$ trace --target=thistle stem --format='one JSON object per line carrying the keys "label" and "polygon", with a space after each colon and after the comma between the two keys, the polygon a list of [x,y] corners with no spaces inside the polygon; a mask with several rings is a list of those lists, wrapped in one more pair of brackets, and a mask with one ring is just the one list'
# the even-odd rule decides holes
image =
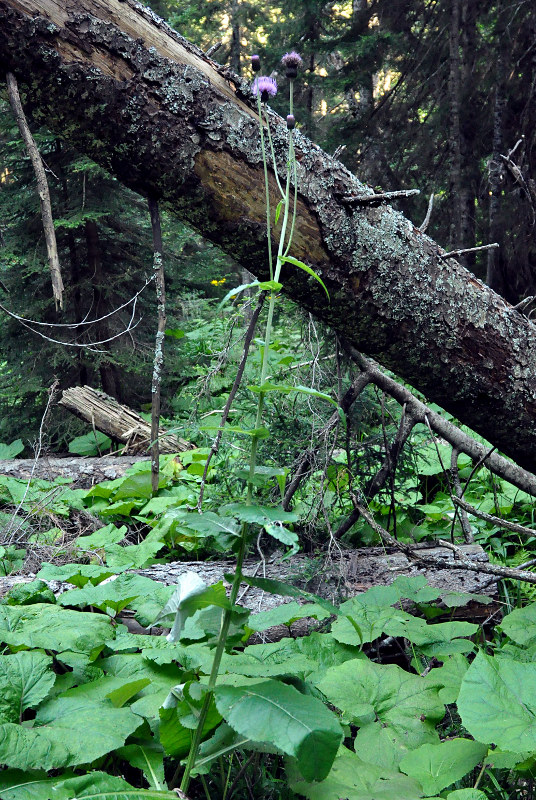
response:
{"label": "thistle stem", "polygon": [[[243,522],[241,530],[240,541],[236,564],[230,595],[230,607],[224,610],[221,627],[206,690],[181,783],[180,790],[187,795],[192,773],[194,767],[203,735],[203,731],[214,692],[232,618],[233,608],[236,602],[242,578],[242,570],[247,548],[249,524]],[[261,99],[257,94],[262,155],[264,168],[267,220],[268,253],[271,279],[278,281],[281,273],[284,245],[289,217],[291,161],[294,153],[292,135],[290,135],[286,183],[283,197],[284,203],[284,211],[274,276],[272,261],[269,194],[268,173],[265,143],[263,131]],[[259,429],[262,424],[265,397],[265,393],[262,389],[268,374],[270,345],[276,296],[275,292],[271,292],[269,302],[265,333],[260,379],[261,390],[258,399],[255,428]],[[254,475],[257,462],[259,435],[253,435],[251,445],[247,488],[246,505],[251,505],[253,500]],[[180,768],[179,764],[170,784],[171,789],[177,785]],[[293,221],[294,222],[296,203],[295,198]]]}

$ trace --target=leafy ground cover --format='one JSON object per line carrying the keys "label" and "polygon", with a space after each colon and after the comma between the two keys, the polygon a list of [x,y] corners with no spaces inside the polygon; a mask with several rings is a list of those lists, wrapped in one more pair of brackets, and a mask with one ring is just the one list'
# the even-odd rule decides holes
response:
{"label": "leafy ground cover", "polygon": [[[450,621],[448,608],[438,612],[438,592],[418,578],[398,578],[390,587],[376,587],[336,607],[320,599],[313,605],[292,603],[261,615],[234,607],[229,641],[207,719],[191,797],[248,797],[242,769],[247,763],[258,777],[253,797],[262,797],[268,782],[285,797],[370,799],[374,798],[472,800],[522,794],[536,767],[536,673],[534,665],[536,603],[516,609],[502,619],[494,642],[487,642],[477,624]],[[222,584],[207,588],[194,573],[185,573],[177,587],[167,587],[139,575],[120,573],[111,581],[109,568],[95,564],[45,565],[35,581],[12,591],[0,605],[0,718],[0,789],[3,800],[62,798],[110,798],[169,797],[187,755],[204,694],[222,614],[229,601]],[[250,633],[306,615],[318,618],[320,627],[304,638],[247,645]],[[406,643],[407,667],[381,663],[379,642],[388,635]],[[168,637],[131,633],[116,617],[126,607],[144,627],[155,623],[171,628]],[[71,581],[75,587],[54,599],[43,580],[54,578]]]}

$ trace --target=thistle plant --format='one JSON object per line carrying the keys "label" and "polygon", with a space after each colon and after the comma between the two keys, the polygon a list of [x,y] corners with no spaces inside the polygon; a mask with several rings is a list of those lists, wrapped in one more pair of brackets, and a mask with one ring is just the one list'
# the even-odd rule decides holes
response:
{"label": "thistle plant", "polygon": [[[289,83],[289,113],[287,117],[288,145],[285,185],[280,182],[271,132],[269,114],[265,104],[278,92],[277,81],[270,76],[256,75],[251,90],[257,102],[260,142],[264,173],[267,235],[267,252],[270,281],[252,283],[230,290],[226,299],[244,289],[256,286],[262,292],[266,292],[269,298],[261,365],[259,384],[251,389],[258,395],[255,425],[252,431],[245,508],[253,510],[254,481],[259,440],[264,436],[263,417],[266,392],[279,388],[286,391],[294,387],[276,387],[267,383],[274,310],[278,293],[282,287],[280,281],[282,266],[288,262],[303,269],[325,286],[311,268],[294,258],[288,256],[295,224],[297,203],[297,178],[293,134],[296,124],[293,112],[293,83],[302,60],[295,51],[284,55],[282,61]],[[222,622],[209,677],[187,761],[179,789],[186,794],[199,750],[209,709],[212,703],[222,657],[225,650],[231,622],[242,578],[242,570],[250,537],[249,533],[251,513],[244,513],[240,532],[235,574],[233,578],[228,604],[222,604],[223,610]],[[274,264],[272,245],[272,224],[269,182],[269,160],[273,169],[280,196],[275,212],[274,227],[283,215]],[[259,56],[255,55],[250,59],[253,73],[259,73],[261,65]],[[291,179],[294,185],[293,200],[291,205]],[[223,418],[219,426],[221,431],[225,422]],[[266,145],[266,133],[268,140],[268,149]],[[176,783],[175,777],[171,785]]]}

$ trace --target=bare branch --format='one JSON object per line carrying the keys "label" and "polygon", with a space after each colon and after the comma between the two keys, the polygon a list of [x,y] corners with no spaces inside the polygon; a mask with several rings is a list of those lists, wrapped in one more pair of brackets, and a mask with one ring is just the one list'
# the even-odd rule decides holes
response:
{"label": "bare branch", "polygon": [[431,215],[433,209],[434,197],[434,193],[432,192],[429,199],[427,210],[425,217],[421,225],[419,226],[419,230],[424,233],[426,231],[430,221]]}
{"label": "bare branch", "polygon": [[6,80],[10,104],[33,167],[36,179],[41,208],[41,213],[51,275],[54,300],[57,308],[63,309],[63,293],[64,289],[59,261],[51,206],[50,195],[44,165],[37,147],[28,126],[21,102],[16,79],[12,72],[7,72]]}
{"label": "bare branch", "polygon": [[439,257],[443,260],[450,258],[456,257],[470,253],[471,253],[498,248],[501,246],[497,243],[491,243],[491,244],[475,247],[455,250],[447,253],[442,254],[441,253]]}
{"label": "bare branch", "polygon": [[[458,468],[458,460],[459,450],[453,446],[451,454],[451,462],[450,471],[456,495],[456,499],[463,499],[463,490],[461,484]],[[474,540],[473,533],[468,519],[466,510],[461,505],[458,509],[460,522],[466,543],[472,543]],[[452,521],[454,526],[455,517]]]}
{"label": "bare branch", "polygon": [[377,364],[364,356],[352,346],[345,342],[345,349],[350,356],[362,369],[367,371],[370,376],[370,381],[385,391],[401,405],[406,403],[408,412],[414,413],[418,422],[425,423],[427,418],[431,428],[444,439],[462,452],[467,454],[476,461],[483,459],[482,463],[495,474],[528,493],[536,497],[536,476],[495,452],[491,452],[488,446],[479,442],[423,403],[407,388],[399,384],[380,370]]}
{"label": "bare branch", "polygon": [[340,200],[344,203],[351,204],[355,203],[363,205],[373,205],[399,198],[420,194],[420,189],[410,189],[408,190],[401,190],[375,194],[344,195]]}
{"label": "bare branch", "polygon": [[514,532],[528,538],[536,538],[536,530],[527,527],[498,517],[479,510],[460,497],[454,497],[453,502],[465,511],[474,516],[495,525],[500,528]]}
{"label": "bare branch", "polygon": [[454,561],[449,561],[424,555],[410,545],[397,541],[392,535],[376,522],[370,512],[357,502],[355,508],[371,527],[380,537],[384,544],[402,551],[410,558],[427,565],[442,569],[459,569],[488,574],[501,578],[516,580],[536,584],[536,573],[480,562],[476,563],[467,559],[463,553],[463,550],[450,542],[443,540],[431,542],[430,546],[444,547],[455,553]]}

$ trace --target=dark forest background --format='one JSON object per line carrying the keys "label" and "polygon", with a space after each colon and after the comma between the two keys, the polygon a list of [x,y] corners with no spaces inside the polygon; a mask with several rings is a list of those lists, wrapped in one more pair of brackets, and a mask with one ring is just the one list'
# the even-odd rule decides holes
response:
{"label": "dark forest background", "polygon": [[[221,41],[214,58],[250,80],[250,54],[260,54],[264,72],[277,78],[281,54],[297,49],[305,62],[296,85],[295,114],[299,128],[373,187],[382,190],[419,189],[421,194],[400,201],[400,208],[417,226],[423,222],[433,193],[433,208],[427,232],[447,249],[470,248],[497,241],[501,248],[465,255],[464,264],[514,305],[536,292],[536,101],[536,12],[531,1],[486,3],[482,0],[355,0],[348,2],[297,0],[269,3],[259,0],[192,0],[187,4],[165,0],[154,0],[151,8],[185,36],[205,50]],[[126,190],[100,168],[46,130],[34,130],[47,169],[66,293],[64,312],[54,309],[34,175],[4,96],[0,119],[0,303],[28,319],[65,324],[105,316],[139,291],[152,266],[150,222],[145,200]],[[88,383],[139,409],[149,402],[156,312],[153,289],[147,289],[137,303],[143,317],[135,329],[99,348],[62,347],[29,331],[16,320],[4,315],[0,329],[0,441],[36,431],[54,375],[62,387]],[[244,281],[238,266],[174,219],[164,215],[169,328],[180,332],[204,319],[229,286]],[[171,416],[185,412],[193,400],[186,387],[193,385],[214,354],[210,345],[199,332],[170,350],[165,372],[163,414]],[[74,343],[109,339],[129,325],[131,305],[87,330],[83,325],[74,331]],[[51,445],[60,449],[73,433],[68,422],[56,420]],[[276,96],[272,106],[286,115]]]}

